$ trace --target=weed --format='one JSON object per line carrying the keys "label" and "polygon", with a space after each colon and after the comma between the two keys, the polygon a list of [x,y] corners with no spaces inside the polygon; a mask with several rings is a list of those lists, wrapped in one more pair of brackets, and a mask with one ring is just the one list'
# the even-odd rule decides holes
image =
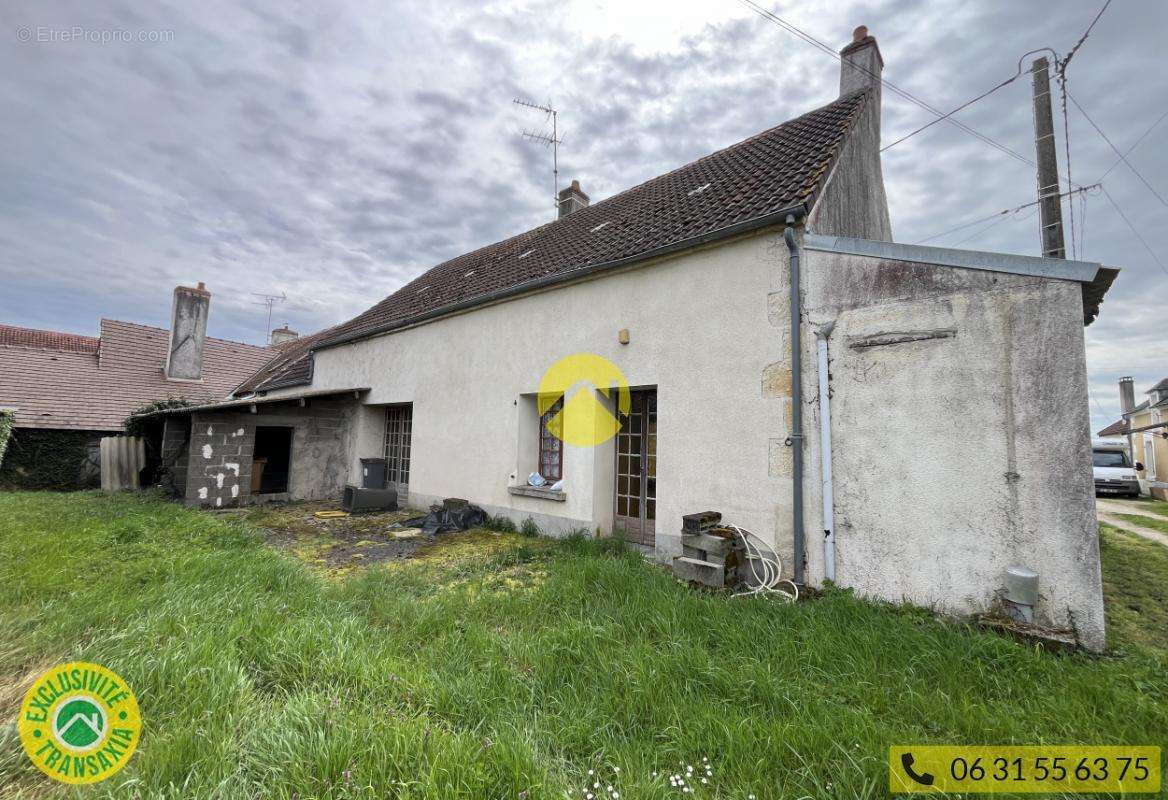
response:
{"label": "weed", "polygon": [[537,524],[532,517],[528,516],[522,523],[519,531],[523,536],[530,537],[536,537],[540,535],[541,531]]}
{"label": "weed", "polygon": [[[140,700],[146,731],[142,746],[123,772],[88,796],[115,798],[400,798],[414,800],[569,797],[592,800],[781,797],[877,798],[886,794],[888,743],[1162,742],[1168,740],[1168,644],[1164,641],[1166,548],[1104,529],[1102,540],[1114,657],[1052,656],[969,626],[940,623],[923,612],[864,602],[841,589],[795,605],[691,592],[640,556],[613,551],[612,538],[533,539],[484,531],[444,535],[416,557],[326,579],[283,550],[267,547],[247,523],[136,495],[5,493],[0,501],[0,719],[7,721],[38,671],[65,660],[96,660],[123,675]],[[0,794],[23,798],[76,796],[40,775],[10,742],[0,744]],[[111,548],[116,535],[136,538]]]}
{"label": "weed", "polygon": [[503,533],[517,533],[517,527],[512,519],[505,516],[489,516],[482,526],[488,530]]}

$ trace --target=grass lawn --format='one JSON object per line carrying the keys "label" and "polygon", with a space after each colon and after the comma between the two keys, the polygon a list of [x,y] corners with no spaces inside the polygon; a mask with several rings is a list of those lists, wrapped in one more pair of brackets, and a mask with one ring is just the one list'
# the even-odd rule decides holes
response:
{"label": "grass lawn", "polygon": [[1115,514],[1117,518],[1141,527],[1147,528],[1161,532],[1168,533],[1168,521],[1166,521],[1150,517],[1133,514]]}
{"label": "grass lawn", "polygon": [[1136,503],[1143,507],[1147,513],[1153,513],[1161,515],[1168,516],[1168,502],[1143,497],[1131,500],[1131,502]]}
{"label": "grass lawn", "polygon": [[[1101,525],[1101,553],[1104,569],[1104,589],[1107,606],[1108,637],[1111,644],[1131,643],[1168,651],[1168,547],[1106,525]],[[1147,519],[1132,516],[1132,521]]]}
{"label": "grass lawn", "polygon": [[[627,799],[680,797],[667,776],[693,764],[697,780],[711,772],[690,798],[873,798],[887,795],[886,750],[891,743],[1168,743],[1168,654],[1163,612],[1166,565],[1148,542],[1105,530],[1104,551],[1115,651],[1110,657],[1055,656],[915,610],[865,604],[840,591],[800,605],[696,593],[636,556],[585,539],[554,542],[478,532],[451,537],[419,558],[333,575],[268,546],[247,522],[193,512],[145,495],[0,494],[0,718],[10,721],[32,677],[56,663],[75,659],[99,662],[125,677],[140,701],[145,727],[141,746],[125,770],[80,796],[204,798],[580,798],[595,779]],[[10,730],[0,746],[0,797],[66,796],[31,767]]]}

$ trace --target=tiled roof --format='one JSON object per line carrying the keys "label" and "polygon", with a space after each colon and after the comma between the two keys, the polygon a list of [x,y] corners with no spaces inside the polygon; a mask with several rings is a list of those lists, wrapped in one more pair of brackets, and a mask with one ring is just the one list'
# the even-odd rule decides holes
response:
{"label": "tiled roof", "polygon": [[96,353],[100,342],[99,338],[60,332],[0,325],[0,346],[33,347],[60,351]]}
{"label": "tiled roof", "polygon": [[1145,393],[1160,392],[1168,392],[1168,378],[1166,378],[1161,380]]}
{"label": "tiled roof", "polygon": [[1127,426],[1125,420],[1121,418],[1102,429],[1097,432],[1096,436],[1105,437],[1123,434],[1127,432]]}
{"label": "tiled roof", "polygon": [[251,393],[307,384],[311,382],[312,368],[310,348],[342,327],[338,325],[311,335],[292,340],[277,346],[279,353],[262,366],[259,370],[249,375],[231,394],[238,396]]}
{"label": "tiled roof", "polygon": [[565,281],[584,268],[645,255],[796,206],[812,204],[868,94],[860,91],[663,175],[535,229],[439,264],[352,320],[294,343],[295,347],[238,388],[237,394],[294,386],[311,381],[311,347],[337,339],[369,335],[403,321],[459,303],[467,303],[534,282],[563,277]]}
{"label": "tiled roof", "polygon": [[[112,320],[101,320],[101,339],[51,332],[9,328],[4,331],[26,331],[22,334],[0,332],[0,406],[17,406],[16,425],[22,427],[112,431],[121,429],[124,418],[138,405],[169,396],[184,397],[196,403],[224,398],[240,381],[271,359],[272,349],[213,338],[206,339],[202,382],[168,381],[163,372],[167,354],[169,330]],[[90,349],[81,349],[82,341],[68,345],[71,339],[99,343]],[[48,345],[8,343],[13,341],[53,343]]]}

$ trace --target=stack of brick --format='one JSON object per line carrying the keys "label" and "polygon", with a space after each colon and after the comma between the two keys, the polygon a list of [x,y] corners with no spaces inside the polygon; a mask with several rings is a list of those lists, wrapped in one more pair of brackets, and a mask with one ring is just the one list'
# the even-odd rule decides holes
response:
{"label": "stack of brick", "polygon": [[673,574],[681,579],[716,588],[734,587],[742,580],[741,568],[745,562],[742,543],[729,529],[720,527],[721,513],[709,511],[684,516],[682,534],[683,555],[673,558]]}

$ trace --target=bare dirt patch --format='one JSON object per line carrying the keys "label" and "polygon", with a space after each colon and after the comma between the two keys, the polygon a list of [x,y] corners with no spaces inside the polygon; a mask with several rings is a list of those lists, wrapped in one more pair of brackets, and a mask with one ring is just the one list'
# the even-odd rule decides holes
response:
{"label": "bare dirt patch", "polygon": [[406,559],[433,545],[436,540],[419,534],[409,538],[402,538],[405,529],[394,525],[419,514],[413,510],[405,509],[393,512],[360,514],[331,518],[315,517],[316,511],[338,511],[338,504],[323,502],[310,502],[273,506],[263,506],[250,509],[242,515],[247,521],[263,530],[268,544],[292,552],[302,559],[331,570],[343,569]]}

